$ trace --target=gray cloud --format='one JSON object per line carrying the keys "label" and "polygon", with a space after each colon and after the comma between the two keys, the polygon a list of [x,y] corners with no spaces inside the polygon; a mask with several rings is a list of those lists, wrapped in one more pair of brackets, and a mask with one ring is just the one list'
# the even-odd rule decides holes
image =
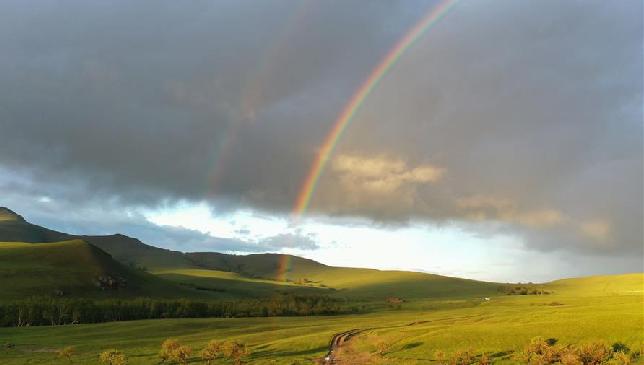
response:
{"label": "gray cloud", "polygon": [[[30,194],[115,209],[208,198],[218,210],[249,207],[279,214],[288,213],[321,142],[349,96],[391,46],[434,2],[416,1],[401,3],[353,1],[309,2],[295,8],[289,0],[267,3],[227,1],[200,4],[47,2],[3,2],[0,6],[0,165],[5,176],[4,197],[29,184]],[[338,146],[335,156],[381,157],[401,161],[409,169],[429,165],[443,170],[440,179],[369,178],[370,189],[353,192],[347,170],[327,168],[311,205],[313,214],[365,217],[387,223],[411,220],[452,221],[498,226],[524,236],[531,247],[542,250],[573,249],[588,252],[642,254],[643,153],[642,148],[642,4],[636,1],[606,2],[502,1],[491,7],[483,1],[462,2],[404,55],[364,104]],[[176,240],[200,246],[201,236],[179,238],[184,232],[166,232]],[[298,237],[298,247],[315,248],[315,244]],[[244,242],[223,243],[221,247],[244,247]],[[86,217],[95,220],[101,216],[95,212]]]}
{"label": "gray cloud", "polygon": [[313,236],[299,232],[293,233],[286,233],[280,234],[273,236],[261,241],[262,244],[274,249],[285,248],[297,248],[307,250],[312,250],[320,247],[319,246]]}
{"label": "gray cloud", "polygon": [[[295,248],[307,250],[319,248],[314,236],[297,231],[264,238],[231,238],[217,237],[194,230],[172,226],[153,224],[135,210],[124,209],[120,201],[104,201],[100,204],[96,201],[76,201],[63,194],[56,194],[56,199],[38,193],[30,179],[14,175],[12,179],[6,178],[12,174],[0,168],[0,190],[13,192],[0,200],[0,206],[10,206],[32,223],[67,233],[81,235],[110,235],[118,233],[137,238],[145,243],[164,248],[186,252],[205,251],[244,253],[277,252],[284,248]],[[247,230],[238,230],[242,237],[251,232]],[[25,179],[23,186],[15,182]]]}

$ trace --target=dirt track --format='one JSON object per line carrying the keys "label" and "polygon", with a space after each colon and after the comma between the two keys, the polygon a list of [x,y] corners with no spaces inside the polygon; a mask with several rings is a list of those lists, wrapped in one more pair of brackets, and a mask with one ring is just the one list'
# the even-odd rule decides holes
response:
{"label": "dirt track", "polygon": [[336,364],[338,360],[336,359],[335,354],[337,350],[342,344],[346,342],[352,337],[358,334],[364,330],[358,329],[354,329],[335,334],[332,338],[329,344],[329,349],[324,359],[324,364]]}

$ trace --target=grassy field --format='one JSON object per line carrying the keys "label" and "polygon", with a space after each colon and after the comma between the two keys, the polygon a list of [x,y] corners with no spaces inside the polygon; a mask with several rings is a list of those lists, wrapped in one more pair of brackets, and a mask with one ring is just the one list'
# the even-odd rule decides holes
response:
{"label": "grassy field", "polygon": [[334,333],[356,328],[365,330],[349,342],[359,352],[374,353],[378,343],[385,343],[383,364],[420,364],[433,363],[435,351],[473,350],[487,353],[500,363],[512,363],[512,353],[520,349],[533,337],[557,338],[561,344],[578,343],[599,340],[609,343],[622,342],[634,349],[640,348],[644,340],[644,274],[623,275],[561,280],[545,285],[553,294],[540,296],[528,295],[497,295],[486,301],[481,298],[455,299],[413,300],[402,305],[402,309],[353,316],[204,319],[169,319],[54,327],[0,328],[0,344],[11,343],[16,347],[0,349],[0,364],[64,364],[68,361],[57,359],[54,350],[66,346],[76,346],[77,353],[73,359],[75,363],[95,363],[99,352],[108,348],[118,348],[128,356],[131,364],[157,364],[160,343],[167,338],[176,338],[196,351],[190,363],[201,363],[196,354],[210,339],[237,340],[250,346],[251,354],[246,360],[252,364],[308,364],[324,355],[329,341]]}
{"label": "grassy field", "polygon": [[[370,313],[336,316],[244,318],[165,319],[58,326],[0,328],[0,364],[67,364],[69,360],[57,358],[56,349],[75,346],[74,364],[96,364],[101,351],[116,347],[128,356],[130,364],[158,364],[160,343],[167,338],[175,338],[194,350],[190,363],[202,363],[197,354],[209,340],[235,340],[248,345],[251,352],[245,362],[252,364],[310,364],[323,357],[334,334],[353,329],[361,331],[339,350],[341,354],[377,360],[382,364],[436,364],[436,350],[448,353],[465,350],[486,354],[496,363],[516,363],[513,356],[534,337],[555,338],[563,345],[593,341],[622,342],[639,351],[644,344],[644,273],[567,279],[539,285],[522,285],[512,292],[545,292],[549,295],[505,295],[501,284],[475,281],[421,273],[332,267],[298,257],[289,257],[288,270],[276,280],[284,255],[264,254],[241,256],[212,253],[184,253],[157,248],[125,236],[71,236],[29,224],[14,213],[0,210],[0,239],[22,239],[26,242],[0,242],[0,301],[61,292],[69,298],[135,297],[213,299],[269,298],[277,293],[316,294],[328,295],[346,304],[366,307]],[[116,290],[99,290],[95,279],[103,275],[125,278],[127,285]],[[143,266],[150,272],[133,268]]]}
{"label": "grassy field", "polygon": [[331,293],[331,290],[323,288],[298,285],[291,282],[274,281],[272,280],[246,277],[237,273],[214,270],[202,269],[163,269],[152,272],[153,274],[165,279],[195,287],[209,290],[217,294],[218,298],[226,299],[247,298],[256,298],[269,297],[273,295],[277,292],[286,293],[309,294],[326,295]]}

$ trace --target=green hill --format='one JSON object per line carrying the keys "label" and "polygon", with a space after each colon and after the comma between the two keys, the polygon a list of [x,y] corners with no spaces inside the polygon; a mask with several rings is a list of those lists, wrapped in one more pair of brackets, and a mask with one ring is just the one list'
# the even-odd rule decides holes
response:
{"label": "green hill", "polygon": [[[325,265],[312,260],[290,255],[271,254],[234,255],[212,252],[181,253],[148,245],[137,239],[120,234],[101,236],[75,236],[50,230],[30,223],[9,209],[0,207],[0,241],[30,242],[39,247],[44,242],[79,239],[103,251],[126,267],[141,268],[170,280],[202,289],[206,292],[216,293],[220,297],[254,297],[269,296],[277,292],[319,293],[352,298],[383,300],[388,297],[398,297],[404,299],[419,298],[470,297],[488,296],[497,292],[498,284],[461,279],[423,273],[335,267]],[[73,259],[68,265],[75,266]]]}
{"label": "green hill", "polygon": [[9,209],[4,207],[0,207],[0,242],[27,242],[31,243],[44,242],[56,242],[66,240],[72,237],[66,234],[55,231],[29,223],[21,216]]}
{"label": "green hill", "polygon": [[192,260],[181,252],[169,250],[148,245],[135,238],[133,238],[120,234],[100,236],[77,236],[80,238],[100,248],[109,254],[117,260],[128,265],[142,267],[148,270],[189,268],[199,268]]}
{"label": "green hill", "polygon": [[132,269],[116,261],[107,253],[81,240],[71,240],[53,243],[40,243],[0,242],[0,291],[2,300],[20,299],[32,296],[93,297],[125,297],[146,296],[166,298],[205,296],[195,290],[190,290],[152,275]]}
{"label": "green hill", "polygon": [[558,294],[580,296],[626,295],[644,295],[644,275],[641,273],[628,273],[630,274],[607,275],[600,275],[577,278],[571,278],[558,280],[545,284],[546,288]]}
{"label": "green hill", "polygon": [[399,297],[404,298],[422,298],[456,296],[490,295],[497,292],[499,284],[483,282],[423,273],[413,272],[350,268],[328,266],[315,261],[294,256],[274,254],[228,255],[216,253],[200,252],[186,254],[198,265],[208,269],[235,272],[247,277],[281,280],[319,287],[325,287],[337,289],[336,295],[352,297],[371,298]]}

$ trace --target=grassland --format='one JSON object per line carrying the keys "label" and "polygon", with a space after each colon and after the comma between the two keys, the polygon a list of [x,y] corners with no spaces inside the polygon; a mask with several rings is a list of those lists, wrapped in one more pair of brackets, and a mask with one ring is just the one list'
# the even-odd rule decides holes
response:
{"label": "grassland", "polygon": [[299,285],[292,282],[284,281],[277,281],[265,279],[244,277],[239,273],[214,270],[202,269],[162,269],[152,272],[153,274],[170,281],[177,282],[192,287],[213,292],[218,294],[218,298],[226,299],[249,298],[262,298],[269,297],[278,292],[283,293],[309,294],[327,295],[333,291],[324,288]]}
{"label": "grassland", "polygon": [[[247,344],[251,351],[247,364],[310,364],[325,355],[330,338],[335,334],[352,329],[362,330],[347,345],[353,352],[378,359],[385,364],[434,364],[436,350],[450,352],[473,349],[476,353],[485,353],[498,363],[513,363],[513,356],[533,337],[557,338],[560,344],[576,344],[590,341],[621,342],[638,351],[644,344],[644,273],[557,280],[537,287],[550,295],[504,295],[497,284],[420,273],[332,267],[298,257],[289,257],[290,266],[280,280],[274,280],[284,255],[264,254],[241,256],[212,253],[184,253],[161,249],[122,235],[100,236],[72,236],[32,225],[11,211],[0,209],[0,240],[25,240],[21,242],[0,242],[0,301],[61,292],[71,298],[130,298],[134,297],[222,299],[267,298],[276,293],[321,294],[370,309],[369,313],[335,316],[248,318],[166,319],[43,327],[0,328],[0,364],[66,364],[69,360],[56,358],[55,349],[71,346],[76,347],[75,364],[96,364],[98,352],[115,347],[128,355],[130,364],[157,364],[159,346],[165,338],[176,338],[195,351],[190,363],[200,363],[197,352],[210,340],[234,340]],[[97,290],[95,278],[102,275],[126,278],[128,285],[115,291]],[[143,265],[149,272],[133,269]],[[397,297],[392,305],[385,300]]]}
{"label": "grassland", "polygon": [[[0,328],[0,343],[13,343],[16,347],[0,349],[0,364],[63,364],[68,360],[58,360],[52,351],[63,346],[76,346],[75,363],[95,363],[99,352],[104,349],[115,347],[128,354],[131,364],[156,364],[159,345],[167,337],[177,338],[197,351],[210,339],[235,340],[248,344],[252,352],[247,361],[252,364],[308,364],[324,355],[330,338],[335,333],[355,328],[366,330],[350,341],[360,351],[374,353],[376,343],[386,343],[383,362],[387,364],[431,364],[436,350],[451,351],[469,349],[490,354],[498,363],[513,363],[512,354],[535,336],[556,338],[563,344],[601,340],[610,343],[623,342],[633,349],[641,347],[644,340],[644,273],[562,280],[545,285],[554,294],[539,296],[518,296],[496,295],[488,301],[478,297],[463,299],[419,299],[404,303],[400,309],[353,316],[204,319],[170,319],[52,327]],[[201,363],[195,355],[192,363]]]}
{"label": "grassland", "polygon": [[[34,296],[52,296],[58,293],[67,297],[83,297],[94,298],[151,296],[160,298],[193,297],[208,297],[213,295],[183,287],[150,274],[130,268],[112,259],[109,255],[84,241],[76,239],[67,241],[48,243],[0,242],[0,301],[18,299]],[[117,290],[101,290],[95,282],[99,276],[108,276],[124,280],[125,284]]]}

